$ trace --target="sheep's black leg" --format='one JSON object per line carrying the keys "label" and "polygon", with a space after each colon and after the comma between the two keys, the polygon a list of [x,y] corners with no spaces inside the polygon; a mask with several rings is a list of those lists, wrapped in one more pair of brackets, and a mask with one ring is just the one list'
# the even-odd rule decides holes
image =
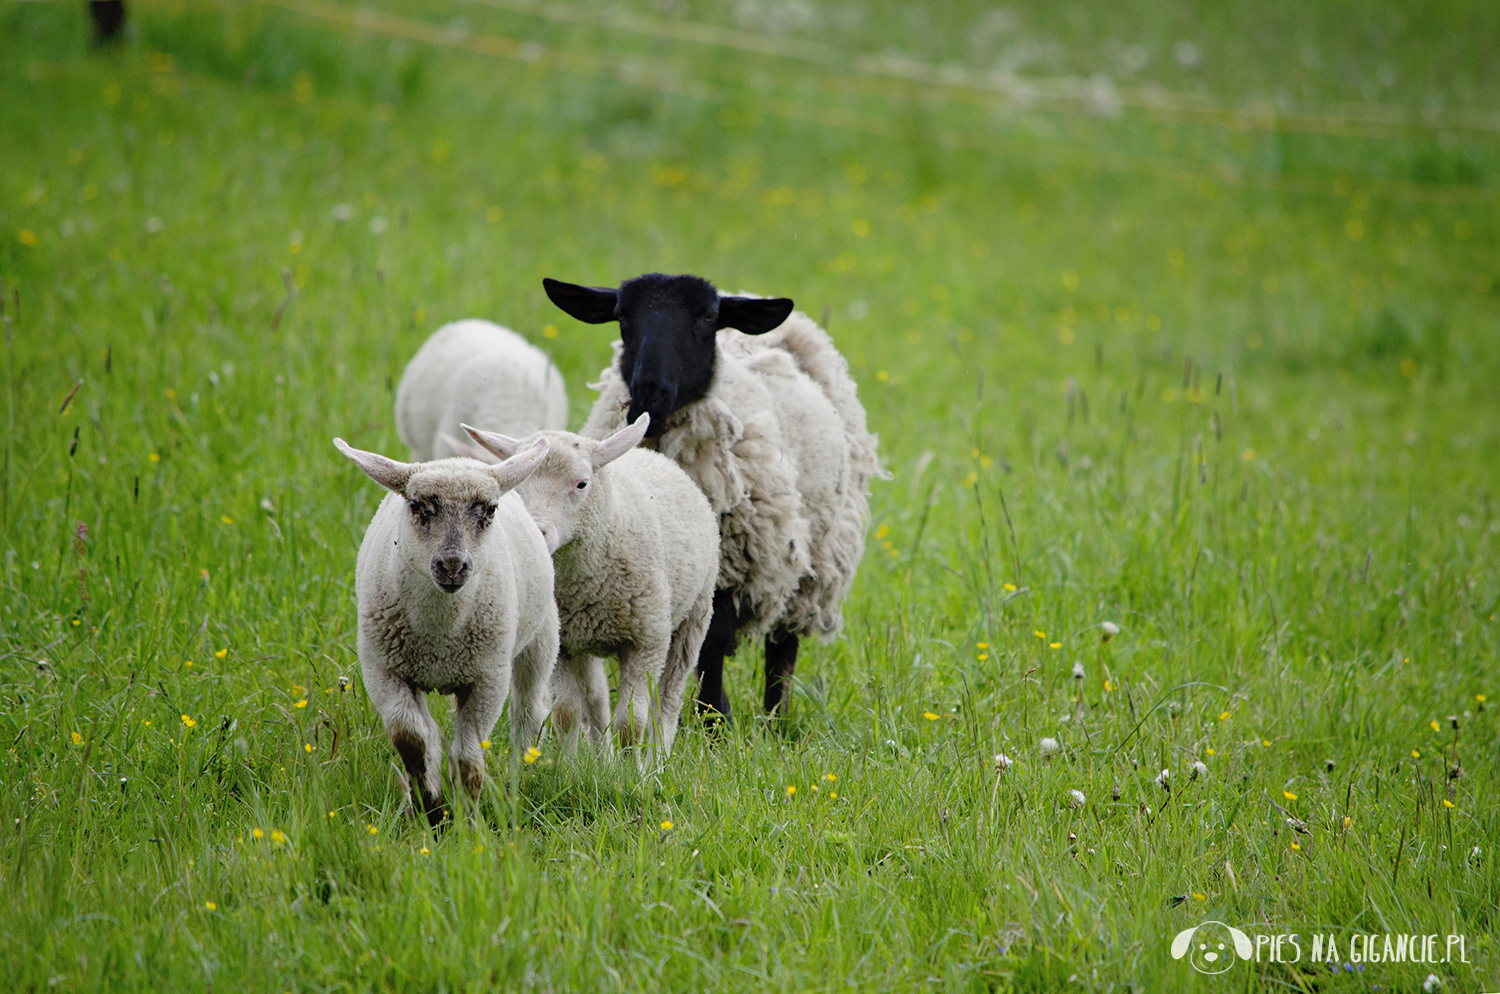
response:
{"label": "sheep's black leg", "polygon": [[734,652],[740,619],[733,603],[732,591],[725,589],[715,591],[710,625],[700,650],[697,667],[700,678],[697,705],[697,710],[710,723],[731,722],[730,706],[723,685],[724,658]]}
{"label": "sheep's black leg", "polygon": [[123,0],[90,0],[90,13],[94,28],[94,38],[97,43],[107,42],[117,37],[121,32],[125,18],[125,9]]}
{"label": "sheep's black leg", "polygon": [[795,670],[799,645],[799,636],[779,628],[765,636],[765,679],[764,708],[769,715],[777,716],[781,711],[790,680]]}

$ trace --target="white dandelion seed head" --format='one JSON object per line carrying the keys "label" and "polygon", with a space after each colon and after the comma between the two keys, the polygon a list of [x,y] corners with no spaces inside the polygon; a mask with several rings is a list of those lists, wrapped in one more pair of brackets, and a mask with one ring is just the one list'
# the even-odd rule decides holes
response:
{"label": "white dandelion seed head", "polygon": [[1072,789],[1068,791],[1070,806],[1074,808],[1082,808],[1086,803],[1086,797],[1084,793],[1077,789]]}
{"label": "white dandelion seed head", "polygon": [[1045,737],[1040,740],[1038,748],[1042,757],[1049,760],[1060,751],[1061,747],[1057,739],[1050,737]]}
{"label": "white dandelion seed head", "polygon": [[1195,780],[1201,777],[1206,778],[1208,771],[1206,764],[1201,761],[1195,761],[1190,768],[1192,772],[1191,777]]}
{"label": "white dandelion seed head", "polygon": [[1442,981],[1434,974],[1428,974],[1423,983],[1423,990],[1429,994],[1442,986]]}
{"label": "white dandelion seed head", "polygon": [[1075,680],[1082,680],[1085,676],[1085,671],[1082,662],[1075,662],[1072,667],[1072,675]]}
{"label": "white dandelion seed head", "polygon": [[994,764],[998,771],[1003,773],[1009,770],[1013,764],[1011,758],[1003,753],[997,753],[994,757]]}
{"label": "white dandelion seed head", "polygon": [[1110,621],[1103,621],[1100,626],[1102,634],[1102,641],[1108,641],[1114,636],[1119,634],[1121,630],[1119,626],[1115,623]]}
{"label": "white dandelion seed head", "polygon": [[1154,782],[1159,786],[1165,788],[1169,786],[1170,777],[1170,773],[1169,769],[1162,769],[1156,777]]}

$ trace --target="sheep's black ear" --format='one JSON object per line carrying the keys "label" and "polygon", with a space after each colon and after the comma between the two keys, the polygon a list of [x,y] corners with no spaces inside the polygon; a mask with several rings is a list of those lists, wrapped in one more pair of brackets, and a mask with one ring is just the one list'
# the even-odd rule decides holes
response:
{"label": "sheep's black ear", "polygon": [[545,292],[554,304],[574,318],[583,322],[595,324],[617,320],[618,292],[615,288],[592,288],[563,282],[544,277],[543,282]]}
{"label": "sheep's black ear", "polygon": [[795,305],[790,298],[755,298],[727,296],[719,298],[718,328],[731,328],[749,335],[759,335],[779,327],[790,315]]}

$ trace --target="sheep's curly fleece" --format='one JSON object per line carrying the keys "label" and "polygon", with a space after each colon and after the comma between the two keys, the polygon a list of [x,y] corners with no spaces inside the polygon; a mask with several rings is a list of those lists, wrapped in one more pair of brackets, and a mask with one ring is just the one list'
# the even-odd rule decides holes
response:
{"label": "sheep's curly fleece", "polygon": [[[793,634],[837,635],[843,624],[841,608],[863,554],[871,477],[889,478],[878,462],[878,438],[867,430],[865,414],[847,364],[824,329],[799,310],[772,332],[751,337],[729,328],[719,332],[715,374],[706,397],[671,414],[657,450],[677,462],[700,487],[719,516],[721,538],[720,589],[733,589],[741,611],[748,606],[751,618],[740,634],[759,635],[778,625]],[[615,342],[615,361],[591,387],[601,392],[581,435],[604,439],[624,425],[631,398],[618,368],[620,342]]]}

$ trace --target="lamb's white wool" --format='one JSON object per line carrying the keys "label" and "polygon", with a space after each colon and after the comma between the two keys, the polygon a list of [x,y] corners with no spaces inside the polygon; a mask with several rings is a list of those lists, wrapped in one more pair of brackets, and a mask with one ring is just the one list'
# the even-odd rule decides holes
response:
{"label": "lamb's white wool", "polygon": [[[548,455],[518,490],[553,555],[556,597],[561,627],[561,652],[553,677],[553,721],[575,746],[581,727],[597,742],[605,740],[611,725],[623,744],[671,749],[685,690],[709,624],[719,560],[718,522],[706,498],[682,469],[661,454],[634,448],[646,431],[650,416],[646,416],[602,442],[558,430],[533,435],[548,442]],[[463,426],[471,439],[502,458],[530,444]],[[612,722],[603,655],[619,657],[619,695]]]}
{"label": "lamb's white wool", "polygon": [[540,429],[561,429],[567,425],[568,405],[563,376],[544,353],[515,332],[483,319],[466,319],[443,325],[425,342],[407,366],[397,390],[395,412],[397,430],[415,460],[424,461],[456,455],[442,436],[456,432],[463,421],[512,435],[525,435]]}
{"label": "lamb's white wool", "polygon": [[[825,331],[803,312],[795,312],[777,329],[755,337],[730,329],[719,331],[714,377],[706,396],[671,413],[657,450],[681,466],[705,494],[719,518],[721,542],[718,587],[735,591],[739,608],[752,616],[740,634],[758,634],[779,626],[792,634],[836,635],[842,627],[841,606],[863,553],[870,477],[883,474],[848,365]],[[628,387],[618,371],[618,359],[593,386],[601,394],[580,434],[600,439],[622,428],[630,402]]]}
{"label": "lamb's white wool", "polygon": [[518,753],[534,744],[548,710],[548,685],[558,649],[558,616],[552,593],[552,562],[540,533],[514,490],[545,454],[545,442],[496,466],[463,458],[411,465],[352,448],[336,438],[335,446],[389,491],[366,531],[356,565],[359,655],[366,688],[407,771],[413,801],[435,823],[442,818],[441,736],[426,704],[425,693],[434,690],[456,697],[455,729],[449,758],[454,780],[476,794],[484,780],[483,748],[511,692],[512,744]]}

